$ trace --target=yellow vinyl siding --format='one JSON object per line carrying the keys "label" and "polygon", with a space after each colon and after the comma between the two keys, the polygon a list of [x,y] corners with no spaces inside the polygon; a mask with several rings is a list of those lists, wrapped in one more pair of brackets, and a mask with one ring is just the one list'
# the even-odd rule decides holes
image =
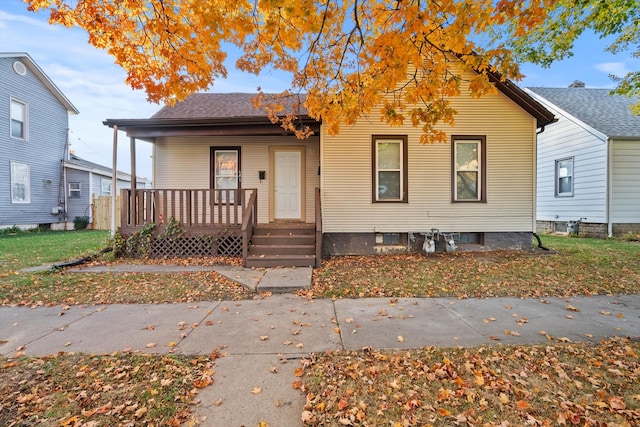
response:
{"label": "yellow vinyl siding", "polygon": [[[320,185],[317,170],[319,162],[319,145],[317,137],[304,141],[283,137],[244,137],[232,136],[228,137],[173,137],[157,139],[154,150],[154,188],[189,189],[210,188],[210,148],[217,146],[237,146],[241,148],[242,189],[254,188],[258,190],[258,222],[263,223],[269,222],[269,185],[272,174],[270,170],[269,153],[269,146],[305,146],[306,178],[306,222],[314,223],[315,217],[315,189]],[[263,170],[267,173],[265,179],[260,182],[258,172]]]}
{"label": "yellow vinyl siding", "polygon": [[[322,145],[323,170],[322,175],[323,228],[325,232],[393,232],[426,231],[435,228],[445,231],[476,232],[504,232],[532,231],[534,222],[534,184],[535,119],[501,93],[477,99],[461,96],[452,101],[458,112],[454,127],[440,126],[449,135],[447,144],[419,144],[421,130],[408,125],[401,127],[388,127],[375,116],[362,118],[353,127],[343,127],[338,136],[328,136],[323,128]],[[372,203],[371,138],[375,134],[408,135],[408,203]],[[486,135],[486,203],[451,203],[451,150],[450,135]]]}

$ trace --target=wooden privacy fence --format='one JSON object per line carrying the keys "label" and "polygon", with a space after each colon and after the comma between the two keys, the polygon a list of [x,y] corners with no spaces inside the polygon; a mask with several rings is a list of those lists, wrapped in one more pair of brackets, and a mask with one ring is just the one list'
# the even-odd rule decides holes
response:
{"label": "wooden privacy fence", "polygon": [[[92,202],[92,213],[93,223],[92,228],[96,230],[110,230],[111,224],[111,210],[112,196],[94,196]],[[116,197],[116,228],[120,227],[121,219],[121,198],[118,194]]]}

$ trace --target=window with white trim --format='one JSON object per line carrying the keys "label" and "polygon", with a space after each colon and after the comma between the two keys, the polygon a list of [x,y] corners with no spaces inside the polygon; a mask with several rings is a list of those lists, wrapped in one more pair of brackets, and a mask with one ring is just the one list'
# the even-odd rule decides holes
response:
{"label": "window with white trim", "polygon": [[10,133],[11,137],[18,139],[27,140],[27,104],[21,101],[12,98],[10,101]]}
{"label": "window with white trim", "polygon": [[452,136],[452,200],[455,202],[482,202],[486,201],[485,179],[485,136]]}
{"label": "window with white trim", "polygon": [[101,179],[101,195],[104,196],[110,196],[112,193],[112,180],[105,179]]}
{"label": "window with white trim", "polygon": [[30,197],[30,168],[29,164],[14,162],[10,162],[11,172],[11,202],[17,204],[26,204],[31,202]]}
{"label": "window with white trim", "polygon": [[68,197],[71,198],[80,198],[81,196],[81,183],[77,182],[69,182],[68,187]]}
{"label": "window with white trim", "polygon": [[568,197],[573,196],[574,184],[573,174],[574,158],[565,158],[567,159],[556,160],[555,165],[555,172],[556,178],[555,193],[556,197]]}
{"label": "window with white trim", "polygon": [[373,182],[372,194],[374,202],[408,202],[407,151],[407,136],[392,136],[374,135],[372,138],[372,162]]}

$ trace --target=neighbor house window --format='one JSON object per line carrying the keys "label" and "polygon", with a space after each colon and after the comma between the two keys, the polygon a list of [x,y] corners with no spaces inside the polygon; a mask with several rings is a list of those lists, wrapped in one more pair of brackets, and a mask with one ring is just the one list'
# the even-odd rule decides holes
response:
{"label": "neighbor house window", "polygon": [[[212,165],[212,187],[217,190],[228,190],[241,188],[240,147],[223,148],[214,147],[211,149]],[[235,203],[234,193],[230,192],[227,200],[227,192],[222,192],[216,202],[226,203],[228,201],[231,203]]]}
{"label": "neighbor house window", "polygon": [[17,100],[11,98],[10,105],[10,131],[11,137],[26,140],[27,138],[27,104]]}
{"label": "neighbor house window", "polygon": [[407,153],[407,136],[380,136],[374,135],[372,138],[372,167],[373,177],[372,181],[373,185],[372,192],[374,202],[408,202],[408,196]]}
{"label": "neighbor house window", "polygon": [[101,195],[104,196],[110,196],[112,193],[112,180],[102,179],[101,182]]}
{"label": "neighbor house window", "polygon": [[455,202],[482,202],[486,201],[486,175],[485,171],[486,155],[485,151],[486,139],[484,136],[452,136],[452,200]]}
{"label": "neighbor house window", "polygon": [[71,182],[68,184],[69,190],[68,198],[80,198],[81,196],[81,184],[77,182]]}
{"label": "neighbor house window", "polygon": [[11,171],[11,199],[12,203],[30,203],[30,166],[27,164],[12,162],[10,163]]}
{"label": "neighbor house window", "polygon": [[566,159],[558,160],[555,162],[556,184],[555,192],[557,196],[564,197],[569,196],[573,196],[573,168],[574,158],[568,158]]}

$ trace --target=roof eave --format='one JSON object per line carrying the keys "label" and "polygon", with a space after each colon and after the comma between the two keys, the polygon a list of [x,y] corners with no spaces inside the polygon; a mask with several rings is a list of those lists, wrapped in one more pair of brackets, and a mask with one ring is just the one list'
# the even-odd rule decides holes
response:
{"label": "roof eave", "polygon": [[[161,128],[166,127],[196,127],[217,126],[236,125],[240,124],[245,125],[256,125],[273,124],[268,118],[265,112],[265,116],[246,116],[219,118],[190,118],[168,119],[164,118],[158,119],[107,119],[102,123],[111,128],[115,126],[125,129],[131,127],[157,127]],[[300,122],[307,124],[314,123],[318,123],[318,121],[306,115],[299,115]]]}
{"label": "roof eave", "polygon": [[502,79],[498,73],[488,72],[489,80],[494,83],[497,89],[503,93],[518,105],[534,117],[538,128],[543,128],[548,125],[557,121],[557,117],[543,105],[522,89],[507,79]]}

